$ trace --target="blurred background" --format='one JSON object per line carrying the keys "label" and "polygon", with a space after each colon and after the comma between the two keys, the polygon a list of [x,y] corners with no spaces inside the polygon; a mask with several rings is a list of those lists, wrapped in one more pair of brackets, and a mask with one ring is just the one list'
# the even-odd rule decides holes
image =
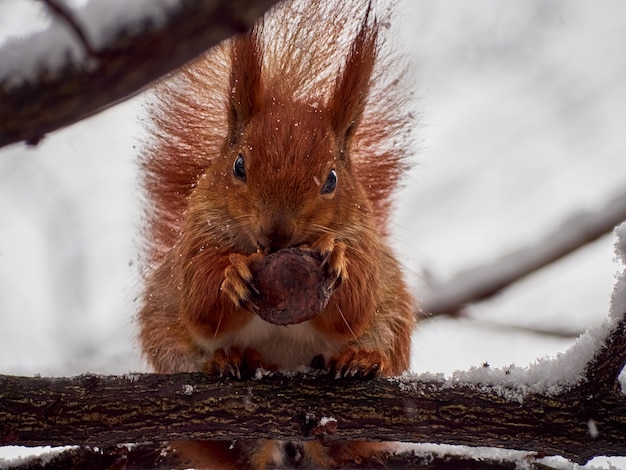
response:
{"label": "blurred background", "polygon": [[[462,270],[489,263],[518,248],[539,243],[564,220],[581,211],[596,210],[626,187],[626,53],[626,3],[616,0],[585,1],[581,0],[405,0],[400,2],[396,43],[409,54],[420,118],[413,167],[398,195],[392,239],[417,298],[427,295],[430,282],[444,283]],[[141,284],[138,261],[141,248],[142,198],[137,175],[137,159],[144,137],[140,122],[141,96],[49,136],[36,149],[14,144],[0,151],[0,373],[26,375],[69,375],[87,372],[116,373],[147,370],[138,353],[134,321]],[[487,362],[493,366],[527,365],[542,357],[565,351],[586,328],[605,319],[618,266],[613,255],[614,235],[608,235],[525,279],[490,300],[469,307],[464,318],[436,317],[422,321],[414,336],[413,370],[448,373]],[[0,41],[46,27],[49,21],[37,1],[1,0],[0,5]]]}

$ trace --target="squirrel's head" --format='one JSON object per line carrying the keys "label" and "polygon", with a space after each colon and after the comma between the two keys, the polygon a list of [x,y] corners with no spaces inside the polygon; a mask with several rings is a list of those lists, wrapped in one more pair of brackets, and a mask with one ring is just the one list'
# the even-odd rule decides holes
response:
{"label": "squirrel's head", "polygon": [[[214,191],[215,196],[205,208],[214,211],[216,198],[222,200],[221,208],[228,213],[228,238],[243,251],[253,252],[257,250],[268,252],[292,246],[312,243],[327,231],[350,233],[351,228],[367,219],[370,208],[369,200],[352,172],[351,152],[355,135],[365,107],[376,54],[377,25],[368,24],[367,16],[349,50],[344,67],[340,69],[332,91],[327,98],[315,97],[305,100],[294,100],[289,92],[274,83],[266,83],[264,78],[262,49],[255,31],[235,38],[232,43],[231,56],[230,98],[228,104],[228,133],[222,154],[199,181],[198,191]],[[210,220],[212,214],[208,213],[203,216]]]}

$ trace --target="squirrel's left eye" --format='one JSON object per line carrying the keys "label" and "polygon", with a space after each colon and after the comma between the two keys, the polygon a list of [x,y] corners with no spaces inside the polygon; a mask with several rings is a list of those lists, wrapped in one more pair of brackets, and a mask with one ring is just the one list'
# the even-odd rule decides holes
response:
{"label": "squirrel's left eye", "polygon": [[233,175],[238,179],[245,182],[247,177],[246,174],[244,158],[242,154],[239,154],[235,160],[233,164]]}
{"label": "squirrel's left eye", "polygon": [[335,169],[331,169],[325,182],[321,188],[320,193],[323,194],[328,194],[333,193],[335,189],[337,184],[337,175]]}

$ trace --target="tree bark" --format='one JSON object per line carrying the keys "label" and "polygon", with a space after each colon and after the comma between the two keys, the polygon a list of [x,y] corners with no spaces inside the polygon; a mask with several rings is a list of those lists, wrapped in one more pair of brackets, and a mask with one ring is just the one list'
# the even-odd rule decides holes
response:
{"label": "tree bark", "polygon": [[578,384],[557,393],[528,393],[522,399],[512,398],[520,389],[501,384],[489,385],[421,376],[371,380],[336,380],[324,374],[292,375],[271,374],[251,381],[212,378],[202,374],[136,374],[118,377],[86,375],[70,378],[51,378],[0,376],[0,443],[28,446],[53,445],[110,446],[121,443],[161,442],[180,439],[245,439],[249,437],[275,439],[355,439],[443,443],[525,450],[548,455],[560,455],[581,464],[596,456],[626,456],[626,397],[619,388],[618,377],[626,362],[626,322],[623,318],[617,322],[588,363]]}
{"label": "tree bark", "polygon": [[[106,45],[97,50],[85,41],[86,35],[76,34],[76,40],[81,43],[88,56],[84,63],[76,64],[69,61],[58,72],[52,73],[48,70],[41,70],[34,78],[36,82],[24,81],[16,85],[10,75],[0,83],[0,147],[16,142],[25,141],[30,144],[37,144],[47,133],[81,120],[137,93],[158,78],[184,64],[223,39],[246,30],[278,0],[184,0],[175,12],[159,27],[147,24],[139,33],[120,28]],[[71,18],[71,10],[54,10],[75,33],[81,26]]]}
{"label": "tree bark", "polygon": [[[253,381],[216,380],[200,374],[177,374],[168,376],[147,374],[130,377],[102,377],[90,375],[58,379],[1,376],[0,432],[3,444],[30,446],[47,445],[109,446],[121,443],[195,439],[245,439],[249,437],[286,440],[322,438],[426,442],[494,447],[537,452],[547,455],[560,455],[581,464],[598,455],[626,455],[626,401],[623,395],[615,393],[595,400],[584,394],[584,388],[576,388],[556,396],[531,394],[521,403],[508,401],[493,390],[481,391],[472,386],[420,379],[411,381],[378,379],[371,381],[342,380],[310,375],[290,377],[276,375]],[[321,424],[324,417],[337,419],[337,430],[328,432]],[[592,418],[599,431],[597,436],[590,435],[589,422]]]}

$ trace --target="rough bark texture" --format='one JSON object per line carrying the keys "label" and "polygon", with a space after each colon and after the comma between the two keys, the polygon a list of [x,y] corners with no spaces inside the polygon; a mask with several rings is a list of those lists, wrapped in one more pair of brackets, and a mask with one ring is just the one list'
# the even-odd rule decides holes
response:
{"label": "rough bark texture", "polygon": [[[28,446],[49,445],[111,446],[122,443],[162,442],[175,439],[242,439],[251,437],[281,439],[365,439],[458,444],[524,450],[547,455],[560,455],[580,464],[597,455],[626,455],[626,397],[619,388],[618,376],[626,361],[626,321],[616,323],[590,362],[580,383],[556,395],[527,394],[521,402],[504,398],[506,389],[418,377],[413,379],[336,380],[324,375],[270,375],[250,381],[211,378],[202,374],[138,374],[119,377],[87,375],[71,378],[49,378],[0,376],[0,443]],[[323,418],[335,418],[330,427]],[[594,422],[597,433],[589,425]]]}
{"label": "rough bark texture", "polygon": [[154,80],[182,65],[225,38],[244,31],[277,0],[188,0],[181,2],[181,7],[159,28],[148,25],[140,32],[118,31],[108,45],[96,51],[84,44],[89,56],[89,63],[74,65],[69,63],[58,73],[51,74],[44,69],[36,76],[36,83],[25,82],[16,86],[10,84],[10,78],[0,84],[0,147],[20,141],[35,144],[50,132],[78,121],[139,92]]}
{"label": "rough bark texture", "polygon": [[[620,394],[604,395],[600,402],[585,393],[585,387],[574,389],[560,396],[529,395],[522,404],[508,401],[493,391],[478,391],[473,387],[421,380],[410,383],[380,379],[372,381],[336,380],[327,377],[305,376],[286,377],[277,375],[250,382],[211,379],[201,374],[152,375],[148,374],[131,377],[101,377],[89,375],[72,378],[51,379],[1,376],[0,381],[0,443],[29,446],[44,445],[74,445],[107,446],[128,442],[166,441],[173,439],[243,439],[251,436],[276,439],[312,439],[323,416],[337,419],[337,429],[329,439],[366,439],[459,444],[533,451],[549,455],[561,455],[577,462],[585,462],[596,455],[626,455],[626,398]],[[595,439],[589,434],[589,419],[594,419],[600,433]]]}

